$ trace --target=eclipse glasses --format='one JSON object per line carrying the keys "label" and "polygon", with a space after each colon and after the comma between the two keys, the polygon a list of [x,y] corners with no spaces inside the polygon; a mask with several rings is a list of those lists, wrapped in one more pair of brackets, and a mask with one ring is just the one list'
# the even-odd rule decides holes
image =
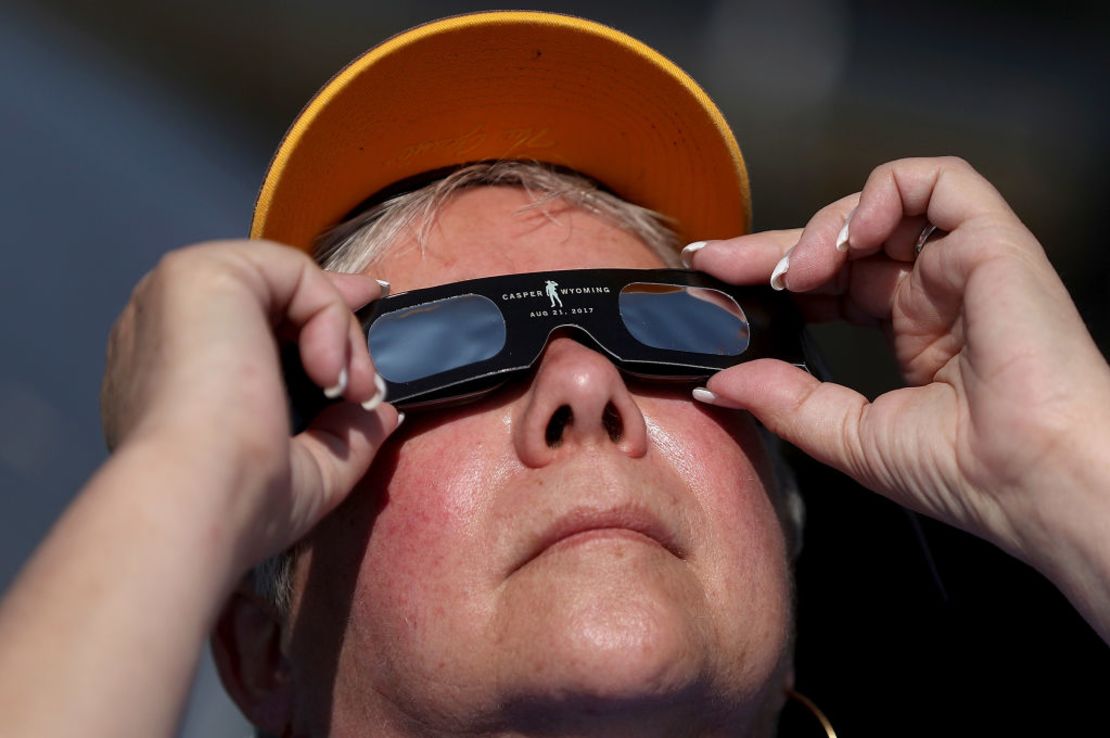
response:
{"label": "eclipse glasses", "polygon": [[[387,386],[386,400],[401,408],[433,407],[473,400],[532,369],[553,334],[568,335],[608,357],[620,370],[636,377],[666,381],[694,381],[750,359],[773,357],[806,368],[807,344],[802,319],[788,295],[764,287],[736,287],[699,272],[681,270],[584,269],[517,274],[471,280],[401,293],[371,303],[357,312],[375,367]],[[329,402],[303,372],[293,346],[284,356],[295,429],[300,429]]]}

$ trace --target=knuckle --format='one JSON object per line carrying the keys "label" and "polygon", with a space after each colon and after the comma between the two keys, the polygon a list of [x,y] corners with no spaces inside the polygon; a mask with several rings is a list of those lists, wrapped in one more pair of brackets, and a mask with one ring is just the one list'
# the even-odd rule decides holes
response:
{"label": "knuckle", "polygon": [[159,292],[171,286],[196,279],[211,270],[213,257],[211,251],[202,246],[191,246],[167,252],[163,255],[154,269],[145,279],[145,284],[141,284],[144,296],[152,292]]}
{"label": "knuckle", "polygon": [[903,158],[881,163],[872,169],[867,179],[867,183],[893,182],[898,171],[904,168],[912,167],[916,163],[922,161],[919,159]]}
{"label": "knuckle", "polygon": [[972,172],[976,171],[965,158],[955,155],[946,155],[938,159],[939,163],[945,168]]}
{"label": "knuckle", "polygon": [[890,172],[908,160],[902,159],[882,163],[874,167],[869,173],[867,179],[868,181],[872,181],[884,177],[886,173]]}
{"label": "knuckle", "polygon": [[[135,312],[134,299],[123,308],[123,309],[111,325],[108,336],[108,347],[110,351],[117,345],[128,339],[132,331],[135,318]],[[136,292],[139,288],[140,287],[136,287]]]}
{"label": "knuckle", "polygon": [[251,281],[255,274],[251,255],[247,249],[249,242],[237,241],[214,241],[189,246],[168,252],[163,256],[150,276],[152,285],[159,289],[188,284],[202,284],[206,291],[217,291]]}
{"label": "knuckle", "polygon": [[886,162],[875,167],[872,171],[869,179],[874,179],[894,177],[900,173],[911,174],[915,172],[923,174],[931,170],[936,171],[954,171],[976,173],[974,167],[963,157],[956,155],[942,155],[934,157],[907,157]]}
{"label": "knuckle", "polygon": [[163,254],[154,270],[155,275],[168,273],[173,274],[192,269],[201,253],[200,247],[193,246],[173,250]]}
{"label": "knuckle", "polygon": [[223,271],[246,265],[251,259],[253,251],[260,247],[255,243],[242,240],[224,240],[197,243],[167,252],[162,256],[155,270],[156,273],[185,274],[196,272]]}
{"label": "knuckle", "polygon": [[127,303],[113,326],[113,333],[120,329],[124,321],[133,321],[135,318],[134,314],[144,302],[148,300],[151,293],[157,289],[156,285],[159,280],[158,271],[158,265],[153,269],[142,276],[132,289]]}

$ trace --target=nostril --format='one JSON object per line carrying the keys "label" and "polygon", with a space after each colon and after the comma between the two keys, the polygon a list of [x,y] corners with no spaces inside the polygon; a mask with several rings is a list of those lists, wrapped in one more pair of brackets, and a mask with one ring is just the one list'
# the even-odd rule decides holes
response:
{"label": "nostril", "polygon": [[619,412],[613,403],[609,401],[604,409],[602,417],[602,423],[611,441],[616,442],[620,441],[624,433],[623,421]]}
{"label": "nostril", "polygon": [[552,415],[546,428],[545,433],[545,440],[548,447],[553,448],[557,447],[562,443],[564,430],[567,426],[572,425],[574,421],[573,412],[569,405],[560,405]]}

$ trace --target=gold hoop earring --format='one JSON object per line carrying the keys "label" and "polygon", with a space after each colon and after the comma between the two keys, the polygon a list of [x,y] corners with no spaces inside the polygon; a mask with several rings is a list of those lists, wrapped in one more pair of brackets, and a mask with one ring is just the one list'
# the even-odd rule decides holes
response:
{"label": "gold hoop earring", "polygon": [[788,688],[786,690],[787,697],[799,703],[809,711],[819,722],[825,731],[827,738],[837,738],[837,734],[828,718],[817,706],[814,702],[804,695],[792,689]]}

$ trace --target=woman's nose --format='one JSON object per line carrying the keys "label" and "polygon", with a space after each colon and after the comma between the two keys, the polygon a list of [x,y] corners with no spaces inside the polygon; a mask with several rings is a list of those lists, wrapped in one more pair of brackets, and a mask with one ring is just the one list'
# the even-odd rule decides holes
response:
{"label": "woman's nose", "polygon": [[541,467],[565,455],[575,453],[587,446],[610,447],[632,457],[642,457],[647,451],[647,428],[640,409],[629,392],[619,371],[606,357],[570,338],[560,337],[549,342],[531,385],[520,403],[513,419],[513,441],[520,459],[529,467]]}

